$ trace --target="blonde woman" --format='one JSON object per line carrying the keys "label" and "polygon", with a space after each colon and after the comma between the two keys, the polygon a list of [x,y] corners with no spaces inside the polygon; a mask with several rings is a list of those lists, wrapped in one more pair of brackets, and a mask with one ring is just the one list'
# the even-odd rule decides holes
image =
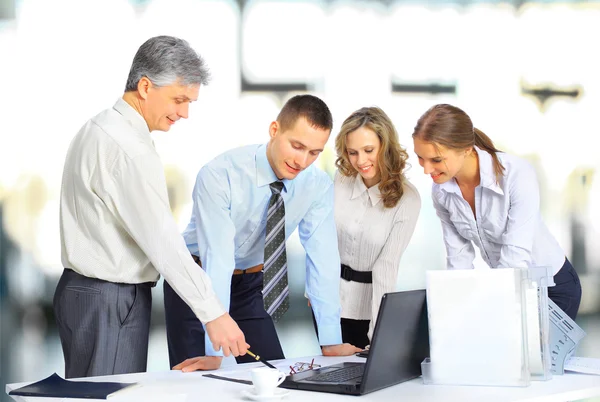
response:
{"label": "blonde woman", "polygon": [[354,112],[345,120],[336,139],[336,146],[338,171],[335,176],[335,216],[341,265],[341,283],[340,287],[342,339],[364,349],[370,343],[383,293],[395,291],[401,257],[413,234],[421,206],[420,197],[417,190],[403,174],[408,156],[405,150],[400,146],[397,133],[389,117],[379,107],[365,107]]}

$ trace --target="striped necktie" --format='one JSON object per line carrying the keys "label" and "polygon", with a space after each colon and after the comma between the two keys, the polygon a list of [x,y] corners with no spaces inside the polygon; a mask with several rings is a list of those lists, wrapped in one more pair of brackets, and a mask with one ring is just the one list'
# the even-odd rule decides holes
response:
{"label": "striped necktie", "polygon": [[283,199],[280,193],[283,188],[283,182],[277,181],[270,184],[272,194],[270,198],[268,207],[265,244],[264,257],[263,296],[265,310],[272,317],[273,321],[277,322],[289,307],[289,291],[287,273],[287,259],[285,245],[285,208]]}

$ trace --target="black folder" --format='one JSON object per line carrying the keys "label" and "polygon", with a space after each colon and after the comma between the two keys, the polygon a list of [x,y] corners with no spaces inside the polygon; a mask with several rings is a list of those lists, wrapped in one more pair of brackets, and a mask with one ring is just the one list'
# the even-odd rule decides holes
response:
{"label": "black folder", "polygon": [[109,395],[126,388],[136,385],[137,383],[98,382],[80,381],[73,381],[65,380],[55,373],[45,379],[29,385],[10,391],[9,395],[44,397],[73,398],[98,399],[107,399]]}

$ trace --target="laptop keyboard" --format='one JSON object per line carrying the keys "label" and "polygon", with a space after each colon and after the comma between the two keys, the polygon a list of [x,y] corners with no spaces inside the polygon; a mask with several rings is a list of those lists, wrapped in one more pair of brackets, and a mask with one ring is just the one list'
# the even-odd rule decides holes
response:
{"label": "laptop keyboard", "polygon": [[338,383],[345,382],[358,377],[362,377],[363,375],[365,364],[358,365],[342,368],[338,370],[333,371],[324,373],[308,378],[307,380],[313,382],[319,382]]}

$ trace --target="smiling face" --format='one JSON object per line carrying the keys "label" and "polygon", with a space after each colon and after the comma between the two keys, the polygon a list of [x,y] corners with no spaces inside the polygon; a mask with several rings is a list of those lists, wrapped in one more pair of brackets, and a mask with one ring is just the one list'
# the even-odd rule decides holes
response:
{"label": "smiling face", "polygon": [[189,104],[198,99],[200,85],[181,85],[178,83],[160,87],[155,86],[149,79],[143,77],[138,84],[138,90],[143,101],[141,103],[141,113],[145,120],[148,126],[150,131],[169,131],[172,125],[181,118],[187,118],[189,111]]}
{"label": "smiling face", "polygon": [[376,184],[381,180],[381,176],[378,164],[378,157],[381,146],[381,142],[377,134],[372,130],[364,126],[348,134],[346,138],[346,147],[349,161],[353,168],[359,173],[367,187],[371,187]]}
{"label": "smiling face", "polygon": [[272,122],[269,129],[271,139],[267,148],[267,157],[271,167],[278,178],[292,180],[303,170],[310,166],[317,158],[324,148],[330,134],[330,130],[314,126],[309,123],[306,118],[300,116],[289,130],[281,131],[280,124],[276,121]]}
{"label": "smiling face", "polygon": [[456,150],[447,148],[441,145],[430,142],[426,142],[417,137],[414,137],[414,152],[418,155],[419,164],[424,168],[424,173],[430,175],[433,181],[438,184],[444,183],[459,175],[465,163],[465,157],[467,154],[467,150]]}

